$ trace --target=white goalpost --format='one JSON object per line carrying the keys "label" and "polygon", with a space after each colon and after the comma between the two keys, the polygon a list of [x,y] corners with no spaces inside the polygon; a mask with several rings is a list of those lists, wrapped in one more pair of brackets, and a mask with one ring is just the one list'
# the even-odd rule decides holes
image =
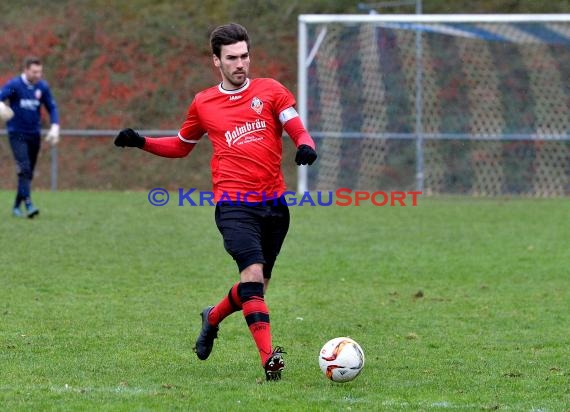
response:
{"label": "white goalpost", "polygon": [[570,194],[570,14],[466,15],[299,15],[298,85],[298,108],[303,121],[318,144],[319,160],[311,168],[300,167],[297,191],[333,189],[343,187],[358,190],[422,190],[425,194],[450,193],[477,195],[563,196]]}

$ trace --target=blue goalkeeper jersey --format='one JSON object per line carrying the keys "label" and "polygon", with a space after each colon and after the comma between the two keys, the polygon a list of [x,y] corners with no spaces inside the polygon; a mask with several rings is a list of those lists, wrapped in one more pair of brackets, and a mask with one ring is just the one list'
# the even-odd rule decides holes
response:
{"label": "blue goalkeeper jersey", "polygon": [[59,124],[59,118],[57,106],[46,81],[41,80],[35,84],[28,83],[23,74],[9,80],[3,87],[0,92],[0,101],[9,100],[9,105],[14,112],[13,118],[6,123],[7,132],[37,133],[41,133],[41,105],[43,104],[49,112],[50,118],[52,124]]}

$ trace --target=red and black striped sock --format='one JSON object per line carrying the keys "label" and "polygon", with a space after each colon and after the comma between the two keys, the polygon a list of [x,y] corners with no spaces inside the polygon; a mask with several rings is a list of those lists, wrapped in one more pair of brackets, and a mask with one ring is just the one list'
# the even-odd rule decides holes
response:
{"label": "red and black striped sock", "polygon": [[237,311],[242,310],[242,305],[241,300],[238,294],[238,288],[240,284],[239,282],[234,284],[228,293],[210,312],[208,316],[208,322],[212,325],[216,326],[220,323],[228,316]]}
{"label": "red and black striped sock", "polygon": [[255,282],[245,282],[240,284],[238,291],[242,304],[243,310],[243,314],[259,352],[263,366],[265,363],[270,356],[272,351],[272,340],[269,315],[268,309],[264,299],[263,284]]}

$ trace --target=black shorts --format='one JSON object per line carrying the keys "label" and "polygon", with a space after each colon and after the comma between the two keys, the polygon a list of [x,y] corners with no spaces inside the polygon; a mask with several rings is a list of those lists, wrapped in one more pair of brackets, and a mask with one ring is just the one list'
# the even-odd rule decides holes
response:
{"label": "black shorts", "polygon": [[290,219],[289,210],[284,199],[267,200],[265,204],[234,204],[226,202],[220,202],[216,205],[215,220],[224,242],[224,247],[237,263],[240,272],[252,264],[259,263],[263,264],[264,278],[270,278],[275,262],[288,231]]}

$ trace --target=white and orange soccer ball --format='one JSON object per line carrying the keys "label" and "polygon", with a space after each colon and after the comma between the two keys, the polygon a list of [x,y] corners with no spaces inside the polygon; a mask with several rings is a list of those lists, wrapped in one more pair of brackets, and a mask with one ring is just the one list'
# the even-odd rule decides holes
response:
{"label": "white and orange soccer ball", "polygon": [[14,115],[14,113],[12,109],[7,105],[4,102],[0,101],[0,120],[6,122],[10,120]]}
{"label": "white and orange soccer ball", "polygon": [[337,337],[326,342],[319,353],[319,366],[327,378],[335,382],[347,382],[356,378],[363,369],[365,361],[364,352],[358,343],[352,339],[347,337]]}

